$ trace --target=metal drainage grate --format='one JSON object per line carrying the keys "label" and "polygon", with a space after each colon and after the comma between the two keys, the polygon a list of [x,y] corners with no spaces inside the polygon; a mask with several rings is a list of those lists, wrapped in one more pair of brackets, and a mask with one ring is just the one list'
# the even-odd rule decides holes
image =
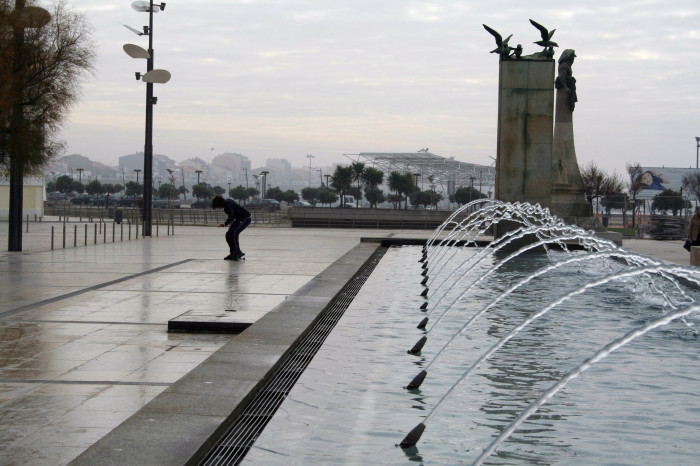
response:
{"label": "metal drainage grate", "polygon": [[261,390],[254,397],[241,414],[232,423],[214,444],[199,465],[235,465],[240,463],[308,365],[343,314],[386,252],[387,247],[379,247],[360,270],[341,290],[331,302],[323,314],[286,358]]}

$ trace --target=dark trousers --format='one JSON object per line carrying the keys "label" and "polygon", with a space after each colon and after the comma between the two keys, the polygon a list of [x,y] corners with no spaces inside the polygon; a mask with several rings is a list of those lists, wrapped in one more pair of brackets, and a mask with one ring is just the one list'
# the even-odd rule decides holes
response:
{"label": "dark trousers", "polygon": [[251,218],[249,217],[243,220],[234,220],[231,224],[225,236],[230,249],[230,253],[236,255],[242,252],[239,245],[239,236],[242,231],[251,223]]}

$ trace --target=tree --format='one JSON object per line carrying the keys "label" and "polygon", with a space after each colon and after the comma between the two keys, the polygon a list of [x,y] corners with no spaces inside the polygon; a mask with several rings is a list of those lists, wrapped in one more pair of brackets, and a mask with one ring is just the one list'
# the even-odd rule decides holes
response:
{"label": "tree", "polygon": [[[443,194],[437,192],[433,189],[431,189],[423,192],[427,194],[427,195],[430,202],[425,206],[432,205],[436,207],[437,209],[437,204],[444,198]],[[485,197],[487,196],[482,196]]]}
{"label": "tree", "polygon": [[102,185],[99,180],[94,180],[90,181],[86,186],[86,192],[91,195],[98,195],[103,193],[103,189]]}
{"label": "tree", "polygon": [[268,199],[272,199],[276,200],[280,202],[284,200],[284,192],[278,187],[270,187],[270,188],[266,190],[266,196]]}
{"label": "tree", "polygon": [[176,194],[176,190],[174,189],[172,184],[168,183],[164,184],[162,184],[158,189],[158,197],[161,199],[170,199],[174,198]]}
{"label": "tree", "polygon": [[357,161],[350,164],[353,170],[353,181],[357,181],[357,187],[356,204],[359,208],[359,202],[362,196],[361,191],[360,183],[363,178],[365,167],[365,163]]}
{"label": "tree", "polygon": [[245,189],[248,195],[248,198],[250,198],[258,196],[260,193],[261,192],[257,189],[253,187],[249,187]]}
{"label": "tree", "polygon": [[338,200],[338,195],[332,190],[328,188],[324,187],[319,189],[317,195],[318,193],[318,199],[319,203],[324,204],[328,204],[329,206],[334,203]]}
{"label": "tree", "polygon": [[403,201],[403,197],[399,194],[390,194],[386,196],[386,200],[394,205],[394,209],[398,209]]}
{"label": "tree", "polygon": [[685,189],[689,192],[694,196],[696,200],[700,201],[700,171],[693,173],[684,175],[682,179],[682,189]]}
{"label": "tree", "polygon": [[10,178],[10,192],[8,250],[21,251],[22,190],[24,175],[39,175],[44,165],[63,147],[56,138],[73,105],[77,102],[82,78],[86,72],[91,72],[95,53],[89,27],[84,14],[69,10],[65,3],[58,1],[43,22],[40,15],[10,14],[15,10],[21,10],[35,3],[31,0],[0,0],[0,97],[0,127],[3,133],[0,139],[0,152],[7,157],[0,157],[0,174]]}
{"label": "tree", "polygon": [[606,210],[606,214],[610,216],[611,209],[624,209],[626,205],[627,194],[622,192],[616,193],[610,193],[601,199],[601,203]]}
{"label": "tree", "polygon": [[103,191],[104,192],[112,195],[121,192],[124,188],[121,184],[117,184],[106,183],[102,185]]}
{"label": "tree", "polygon": [[295,202],[299,200],[299,194],[292,190],[288,190],[284,192],[282,197],[282,201],[289,203]]}
{"label": "tree", "polygon": [[126,195],[129,196],[137,196],[142,195],[143,191],[143,185],[140,184],[133,181],[130,181],[126,183]]}
{"label": "tree", "polygon": [[636,214],[637,208],[638,208],[636,200],[638,194],[642,191],[643,187],[642,179],[643,171],[640,164],[638,162],[633,164],[628,164],[626,168],[629,176],[629,180],[628,189],[629,193],[632,198],[632,228],[635,228]]}
{"label": "tree", "polygon": [[[609,175],[599,169],[593,161],[580,169],[581,175],[584,183],[586,199],[592,205],[594,200],[602,198],[609,194],[618,193],[624,189],[624,182],[618,174],[614,173]],[[598,213],[598,205],[596,205],[596,213]]]}
{"label": "tree", "polygon": [[384,172],[380,170],[373,167],[366,167],[363,172],[362,179],[365,183],[367,185],[371,187],[376,187],[382,184],[384,177]]}
{"label": "tree", "polygon": [[[331,187],[337,191],[340,195],[341,206],[344,206],[344,196],[347,190],[351,187],[354,174],[354,170],[352,166],[347,166],[345,167],[337,165],[331,180]],[[322,201],[323,204],[327,203]]]}
{"label": "tree", "polygon": [[302,199],[314,205],[318,202],[318,196],[319,188],[315,188],[307,187],[308,188],[303,188],[301,192]]}
{"label": "tree", "polygon": [[471,187],[462,187],[458,188],[452,196],[452,200],[457,203],[461,205],[465,205],[472,201],[477,199],[486,198],[487,196],[482,193],[477,189],[470,186]]}
{"label": "tree", "polygon": [[[405,209],[407,209],[408,201],[408,196],[415,190],[417,190],[414,180],[414,176],[410,173],[401,174],[399,171],[392,171],[388,179],[389,188],[404,199],[405,199]],[[403,198],[404,194],[406,198]]]}
{"label": "tree", "polygon": [[237,201],[242,202],[248,199],[248,194],[246,190],[246,188],[241,185],[239,185],[229,191],[229,196],[234,199],[239,200]]}
{"label": "tree", "polygon": [[[222,195],[227,191],[222,187],[217,185],[209,189],[213,190],[212,191],[214,195]],[[214,196],[210,196],[208,197],[212,197]]]}
{"label": "tree", "polygon": [[67,194],[71,193],[75,190],[74,188],[76,183],[70,176],[66,175],[62,175],[57,178],[55,182],[55,190],[62,193]]}
{"label": "tree", "polygon": [[192,195],[199,199],[203,199],[201,198],[208,199],[214,197],[215,194],[214,189],[204,182],[199,184],[193,185],[192,190]]}
{"label": "tree", "polygon": [[376,208],[378,203],[381,203],[385,201],[385,196],[382,190],[375,186],[370,186],[365,186],[364,195],[365,199],[370,203],[370,208]]}
{"label": "tree", "polygon": [[182,194],[184,196],[184,200],[187,200],[186,194],[190,192],[189,191],[184,185],[180,185],[177,191],[178,194]]}
{"label": "tree", "polygon": [[690,207],[690,203],[682,198],[681,193],[670,189],[666,189],[654,197],[651,208],[655,211],[658,210],[671,210],[673,215],[676,216],[683,208]]}

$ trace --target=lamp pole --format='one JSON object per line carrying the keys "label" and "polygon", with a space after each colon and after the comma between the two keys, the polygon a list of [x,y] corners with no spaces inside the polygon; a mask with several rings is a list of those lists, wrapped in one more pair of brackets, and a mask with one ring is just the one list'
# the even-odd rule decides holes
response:
{"label": "lamp pole", "polygon": [[77,168],[77,170],[79,173],[79,184],[82,185],[82,174],[84,170],[83,168]]}
{"label": "lamp pole", "polygon": [[139,173],[143,170],[139,169],[135,169],[133,170],[136,174],[136,180],[137,186],[139,183]]}
{"label": "lamp pole", "polygon": [[[144,160],[144,180],[143,203],[143,236],[152,236],[151,230],[152,218],[152,202],[153,194],[152,190],[153,150],[152,134],[153,118],[153,83],[148,82],[146,91],[146,110],[145,133]],[[153,0],[149,0],[149,13],[148,48],[149,57],[147,60],[147,72],[154,70],[153,29]]]}
{"label": "lamp pole", "polygon": [[[153,180],[153,106],[157,100],[153,95],[153,83],[166,83],[170,78],[170,73],[165,70],[154,70],[153,29],[153,22],[154,4],[153,0],[132,2],[132,8],[139,12],[147,12],[149,16],[149,23],[142,33],[127,26],[127,28],[139,35],[148,35],[148,51],[144,50],[140,47],[129,44],[124,44],[124,51],[133,58],[147,58],[147,74],[136,73],[136,80],[140,79],[147,84],[146,89],[146,107],[145,130],[144,158],[143,215],[143,236],[152,236],[152,214]],[[159,11],[164,10],[166,4],[163,2],[156,5]]]}
{"label": "lamp pole", "polygon": [[270,173],[267,171],[262,171],[261,174],[263,178],[262,180],[261,189],[261,193],[262,199],[265,199],[266,191],[266,181],[267,175]]}
{"label": "lamp pole", "polygon": [[316,158],[312,155],[307,153],[306,157],[309,158],[309,187],[311,187],[311,180],[312,168],[311,163],[313,158]]}
{"label": "lamp pole", "polygon": [[695,137],[696,141],[696,169],[698,169],[698,160],[700,157],[700,137]]}

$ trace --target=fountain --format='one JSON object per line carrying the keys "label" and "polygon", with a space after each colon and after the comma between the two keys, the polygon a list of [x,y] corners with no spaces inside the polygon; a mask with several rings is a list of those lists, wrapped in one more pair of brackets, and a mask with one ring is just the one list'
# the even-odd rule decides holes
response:
{"label": "fountain", "polygon": [[[484,25],[496,40],[499,59],[499,105],[495,200],[476,200],[453,213],[431,236],[425,246],[390,249],[248,454],[250,464],[288,464],[290,458],[309,464],[346,463],[396,464],[404,462],[542,464],[579,462],[629,464],[696,462],[700,429],[697,356],[700,350],[700,283],[696,269],[670,265],[622,249],[621,239],[600,231],[585,199],[574,146],[572,113],[577,100],[571,68],[576,54],[569,48],[559,57],[556,80],[552,31],[531,20],[542,36],[543,52],[522,56],[522,46],[510,47],[498,32]],[[405,336],[418,338],[412,348],[406,351]],[[402,389],[408,375],[419,373]],[[411,424],[416,426],[397,442]]]}
{"label": "fountain", "polygon": [[[436,234],[424,247],[391,248],[247,457],[253,463],[282,464],[291,458],[304,458],[305,463],[350,462],[391,464],[412,461],[453,464],[457,462],[558,463],[607,461],[626,464],[657,462],[691,463],[698,453],[695,439],[700,429],[697,365],[700,283],[694,268],[670,265],[633,253],[580,228],[566,225],[537,206],[491,202],[457,222],[443,226],[441,241]],[[495,222],[529,220],[487,246],[476,246],[477,237]],[[407,334],[427,338],[424,347],[409,356],[402,347]],[[407,390],[400,388],[414,369],[431,374]],[[513,251],[508,245],[525,235],[540,238]],[[430,314],[432,323],[422,331],[410,320],[424,316]],[[401,440],[401,431],[413,423],[415,427]],[[429,278],[423,286],[415,287],[424,276]],[[421,296],[428,283],[432,285],[426,296]],[[389,448],[400,441],[402,448]]]}

